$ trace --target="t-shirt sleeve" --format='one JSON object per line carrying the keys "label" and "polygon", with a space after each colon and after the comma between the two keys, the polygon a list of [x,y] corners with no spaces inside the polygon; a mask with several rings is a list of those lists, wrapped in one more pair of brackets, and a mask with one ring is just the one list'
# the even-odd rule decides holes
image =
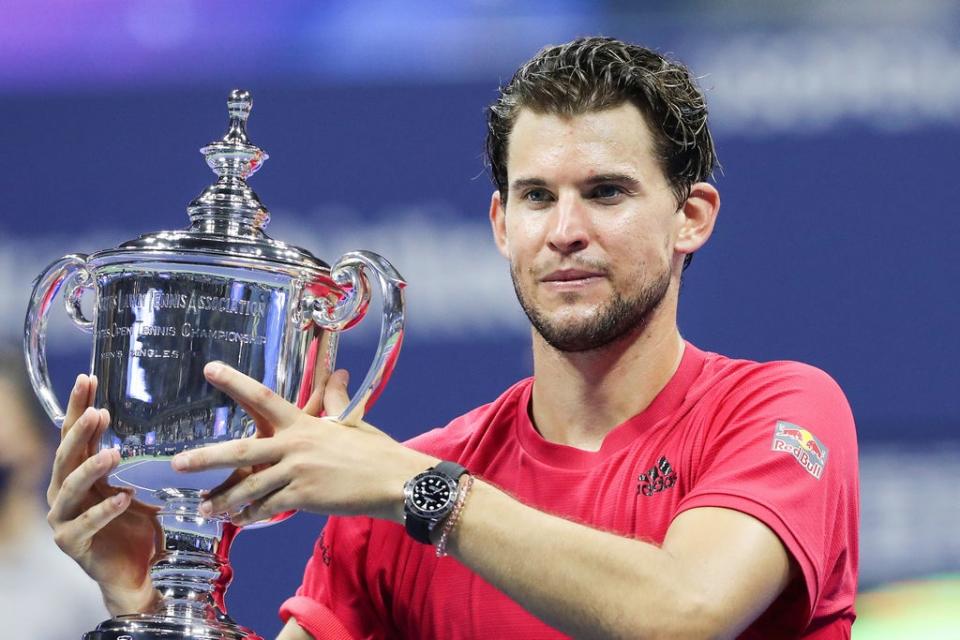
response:
{"label": "t-shirt sleeve", "polygon": [[821,603],[822,598],[834,598],[837,584],[855,584],[857,549],[858,495],[857,449],[853,417],[845,397],[834,381],[820,370],[797,363],[775,363],[738,382],[719,405],[708,427],[699,462],[694,463],[692,487],[678,506],[676,514],[695,507],[723,507],[738,510],[757,518],[777,534],[801,570],[808,597],[807,621]]}
{"label": "t-shirt sleeve", "polygon": [[370,534],[371,522],[368,518],[353,517],[349,518],[330,517],[315,545],[313,554],[306,566],[303,581],[295,595],[282,604],[279,617],[286,623],[291,617],[316,640],[362,640],[380,638],[377,622],[379,618],[365,588],[363,566]]}

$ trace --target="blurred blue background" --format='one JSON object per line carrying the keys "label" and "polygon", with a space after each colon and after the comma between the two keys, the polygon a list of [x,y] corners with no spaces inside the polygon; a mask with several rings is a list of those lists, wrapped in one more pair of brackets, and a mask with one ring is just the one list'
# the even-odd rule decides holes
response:
{"label": "blurred blue background", "polygon": [[[32,279],[60,254],[105,249],[142,233],[187,225],[185,205],[214,179],[196,149],[225,132],[225,96],[234,86],[252,90],[255,103],[249,126],[251,138],[272,156],[250,183],[273,214],[270,235],[306,247],[330,262],[347,249],[366,248],[385,254],[408,279],[408,337],[393,380],[369,420],[403,440],[491,399],[531,368],[527,325],[514,299],[507,269],[490,242],[486,216],[491,187],[482,162],[485,107],[516,67],[544,45],[592,34],[618,36],[668,53],[689,64],[706,90],[723,170],[716,178],[724,201],[716,233],[686,273],[679,320],[685,336],[702,348],[754,359],[799,359],[821,367],[837,379],[849,397],[859,425],[862,472],[861,586],[867,589],[895,580],[960,569],[960,434],[957,240],[960,234],[956,171],[960,154],[960,5],[940,0],[771,3],[760,0],[654,3],[618,1],[326,2],[39,0],[5,4],[0,40],[0,337],[18,341]],[[269,637],[281,627],[275,610],[296,587],[323,518],[301,514],[282,525],[240,535],[233,555],[237,576],[228,598],[233,616]],[[89,361],[91,339],[58,317],[50,330],[52,368],[61,394]],[[359,375],[371,354],[375,333],[370,326],[345,336],[341,362]]]}

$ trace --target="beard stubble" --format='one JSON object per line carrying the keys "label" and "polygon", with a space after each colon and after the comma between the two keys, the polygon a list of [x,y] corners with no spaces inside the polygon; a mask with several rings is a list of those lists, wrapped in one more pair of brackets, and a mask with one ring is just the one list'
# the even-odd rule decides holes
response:
{"label": "beard stubble", "polygon": [[[511,264],[511,277],[517,298],[533,327],[550,346],[562,352],[584,352],[603,348],[632,332],[639,332],[646,326],[654,310],[659,307],[669,289],[670,274],[668,269],[663,270],[655,279],[647,283],[628,298],[618,291],[592,316],[583,320],[553,321],[540,312],[524,295],[516,269]],[[575,293],[566,293],[561,296],[565,303],[573,304],[579,295]]]}

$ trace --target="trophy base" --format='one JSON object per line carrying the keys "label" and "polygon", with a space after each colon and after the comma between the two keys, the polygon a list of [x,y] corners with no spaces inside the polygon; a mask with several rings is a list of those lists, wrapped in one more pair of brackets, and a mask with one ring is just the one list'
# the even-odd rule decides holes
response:
{"label": "trophy base", "polygon": [[226,616],[220,620],[198,620],[161,618],[157,616],[141,614],[120,616],[103,622],[95,630],[84,634],[83,640],[264,640],[251,630],[236,624]]}
{"label": "trophy base", "polygon": [[161,550],[150,569],[150,577],[159,597],[149,610],[141,613],[123,615],[101,622],[96,629],[83,635],[83,640],[264,640],[257,633],[236,623],[225,611],[224,592],[233,574],[228,562],[229,549],[238,529],[217,516],[205,517],[198,512],[203,497],[200,491],[193,489],[166,489],[154,492],[153,499],[162,504],[157,514],[163,537]]}

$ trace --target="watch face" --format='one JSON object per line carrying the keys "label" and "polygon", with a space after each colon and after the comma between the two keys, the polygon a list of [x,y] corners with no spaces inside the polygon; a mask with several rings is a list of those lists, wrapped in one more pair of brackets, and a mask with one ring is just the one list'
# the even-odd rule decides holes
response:
{"label": "watch face", "polygon": [[438,474],[427,473],[417,477],[412,484],[409,500],[410,505],[417,514],[428,518],[443,514],[453,502],[455,498],[456,486],[450,479]]}

